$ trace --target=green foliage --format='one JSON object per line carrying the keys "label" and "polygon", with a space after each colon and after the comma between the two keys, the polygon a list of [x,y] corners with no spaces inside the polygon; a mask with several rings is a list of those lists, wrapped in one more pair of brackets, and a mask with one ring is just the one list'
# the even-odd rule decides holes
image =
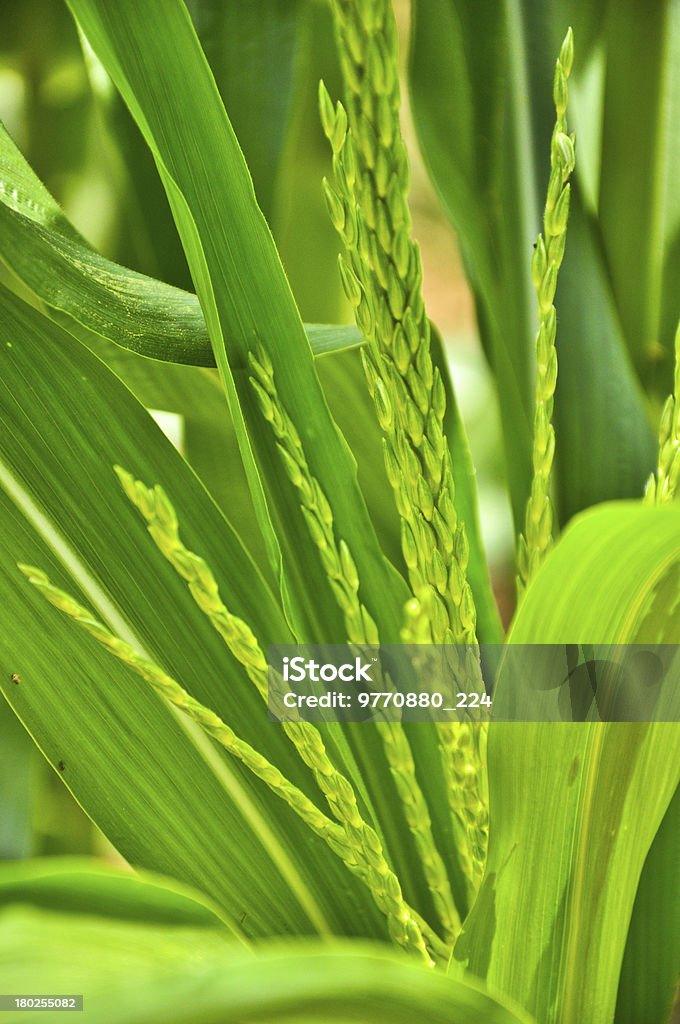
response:
{"label": "green foliage", "polygon": [[[84,991],[86,1019],[101,1022],[322,1021],[493,1021],[499,1024],[668,1024],[680,951],[677,874],[679,760],[676,723],[268,723],[268,643],[441,643],[470,692],[502,694],[513,684],[506,659],[479,658],[474,643],[680,644],[680,514],[676,507],[680,370],[677,289],[677,18],[670,0],[658,0],[644,16],[636,6],[414,0],[409,71],[415,126],[432,183],[456,229],[499,402],[522,600],[505,635],[494,597],[477,508],[476,473],[442,339],[424,307],[422,262],[411,219],[407,146],[400,120],[399,35],[390,0],[333,0],[326,11],[304,0],[217,4],[209,0],[66,0],[51,53],[93,90],[73,107],[78,133],[90,122],[113,168],[115,241],[101,254],[75,226],[0,125],[0,255],[8,271],[0,291],[0,630],[0,858],[0,991]],[[122,872],[94,859],[38,859],[37,808],[55,801],[46,772],[82,829],[74,850],[103,848],[79,806],[134,872]],[[83,146],[46,153],[29,132],[29,157],[94,173]],[[341,288],[357,324],[303,324],[301,308],[336,309]],[[310,181],[330,214],[325,230],[303,242]],[[177,448],[162,434],[149,409],[182,418]],[[311,33],[332,16],[337,54]],[[323,68],[319,122],[309,68]],[[26,24],[5,45],[18,64]],[[323,128],[331,153],[311,152]]]}
{"label": "green foliage", "polygon": [[138,1021],[180,1024],[216,1024],[230,1018],[242,1021],[331,1021],[343,1024],[361,1019],[368,1004],[375,1020],[387,1023],[425,1019],[435,1024],[447,1024],[453,1013],[472,1024],[531,1024],[529,1017],[518,1008],[487,996],[473,980],[464,981],[419,968],[386,948],[366,943],[280,943],[249,950],[225,932],[199,892],[181,889],[169,880],[146,875],[136,879],[83,861],[70,865],[57,863],[48,871],[41,865],[0,870],[0,986],[27,993],[35,983],[34,962],[40,962],[42,983],[55,993],[71,988],[85,994],[85,1015],[100,1024],[134,1024]]}

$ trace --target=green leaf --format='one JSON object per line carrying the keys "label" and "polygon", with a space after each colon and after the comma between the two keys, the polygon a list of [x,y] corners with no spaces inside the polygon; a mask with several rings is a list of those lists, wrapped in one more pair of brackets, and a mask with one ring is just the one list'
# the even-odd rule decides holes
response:
{"label": "green leaf", "polygon": [[[455,953],[491,986],[517,1000],[544,1024],[570,1020],[593,1024],[613,1019],[628,928],[640,874],[680,777],[680,754],[675,723],[556,723],[492,724],[488,740],[491,827],[488,865],[480,894]],[[527,592],[509,636],[509,643],[632,643],[639,639],[676,644],[680,638],[677,595],[680,570],[680,508],[649,508],[633,503],[602,506],[578,517],[543,564]]]}
{"label": "green leaf", "polygon": [[322,128],[318,106],[318,85],[322,79],[336,96],[341,88],[341,76],[331,6],[305,0],[303,4],[304,22],[304,38],[297,70],[295,113],[290,123],[285,155],[280,176],[275,218],[270,224],[293,292],[304,319],[323,322],[342,322],[351,316],[337,269],[338,241],[336,231],[329,216],[321,182],[332,173],[331,152]]}
{"label": "green leaf", "polygon": [[[217,4],[212,0],[192,0],[189,9],[221,94],[231,114],[240,143],[246,157],[260,205],[271,227],[286,142],[295,113],[294,104],[298,67],[306,31],[303,6],[295,0],[254,0],[247,4]],[[91,87],[103,116],[104,132],[99,128],[108,161],[107,171],[114,179],[120,198],[116,221],[116,252],[137,269],[182,287],[190,286],[190,277],[167,200],[147,145],[107,74],[92,52],[85,48]]]}
{"label": "green leaf", "polygon": [[249,378],[249,357],[260,343],[271,357],[279,396],[295,422],[312,472],[332,506],[337,534],[350,546],[362,583],[362,599],[376,620],[384,640],[398,638],[406,587],[382,556],[357,485],[353,461],[328,412],[299,315],[264,218],[256,204],[250,176],[185,9],[177,0],[152,2],[141,7],[128,0],[116,6],[115,18],[109,5],[93,0],[73,0],[70,7],[138,122],[155,157],[192,272],[234,422],[258,520],[273,569],[279,575],[284,605],[300,639],[344,639],[343,620],[300,511],[298,496],[282,464],[271,428],[264,420]]}
{"label": "green leaf", "polygon": [[134,873],[109,866],[98,860],[69,857],[51,857],[0,867],[0,909],[17,903],[69,915],[90,915],[145,924],[193,927],[224,928],[224,923],[217,909],[203,895],[171,879],[146,873]]}
{"label": "green leaf", "polygon": [[671,896],[677,889],[677,851],[680,838],[680,789],[675,794],[652,845],[641,876],[629,929],[619,986],[615,1020],[616,1024],[635,1024],[642,1019],[648,1024],[668,1024],[677,987],[680,952],[680,905]]}
{"label": "green leaf", "polygon": [[[209,367],[216,365],[197,296],[128,269],[97,254],[77,232],[19,152],[8,133],[0,123],[0,252],[0,256],[22,283],[57,314],[63,314],[66,328],[96,349],[96,336],[151,359]],[[362,344],[356,327],[311,324],[305,328],[313,353],[320,355]],[[103,358],[109,360],[109,349],[103,348]]]}
{"label": "green leaf", "polygon": [[[0,518],[2,533],[0,584],[5,621],[12,625],[0,634],[0,687],[53,766],[66,765],[61,776],[84,808],[131,863],[173,875],[207,893],[237,922],[246,911],[253,936],[300,929],[383,935],[383,923],[339,861],[257,780],[217,753],[205,739],[175,717],[145,685],[54,611],[23,581],[15,565],[19,560],[43,567],[63,586],[75,593],[115,630],[155,658],[191,693],[218,714],[314,798],[322,799],[281,731],[267,723],[265,706],[179,578],[155,546],[116,480],[112,465],[119,464],[149,483],[160,482],[172,497],[187,544],[209,560],[229,609],[250,624],[264,647],[271,638],[291,638],[279,607],[235,534],[190,471],[147,414],[106,367],[74,339],[7,293],[0,305]],[[10,681],[15,671],[23,679],[19,686]]]}
{"label": "green leaf", "polygon": [[364,344],[364,340],[355,325],[337,325],[307,324],[305,328],[312,351],[315,356],[320,356],[355,349]]}
{"label": "green leaf", "polygon": [[107,198],[89,202],[89,216],[84,230],[93,232],[95,246],[104,244],[111,259],[121,259],[136,270],[183,289],[191,289],[191,278],[172,214],[153,159],[138,128],[106,72],[81,35],[81,62],[87,74],[92,111],[90,125],[85,137],[97,140],[96,147],[89,146],[96,162],[84,176],[85,187],[96,173],[100,178],[99,189],[107,188]]}
{"label": "green leaf", "polygon": [[599,206],[604,251],[625,336],[636,366],[644,373],[653,372],[658,353],[663,268],[665,222],[668,217],[666,201],[677,207],[678,174],[672,158],[672,137],[678,132],[669,130],[669,61],[673,3],[657,0],[642,7],[631,0],[623,0],[607,8],[605,40],[607,51],[603,122]]}
{"label": "green leaf", "polygon": [[[675,643],[680,641],[680,621],[674,599],[679,536],[677,527],[680,508],[673,505],[660,508],[643,506],[638,501],[606,504],[579,516],[558,544],[528,593],[509,635],[510,643],[620,643],[653,642]],[[664,600],[655,605],[653,598],[665,580],[669,588]]]}
{"label": "green leaf", "polygon": [[294,111],[295,78],[304,36],[305,3],[300,0],[251,0],[247,3],[226,4],[211,0],[189,0],[187,7],[251,173],[258,202],[270,226],[273,222],[278,178]]}
{"label": "green leaf", "polygon": [[5,991],[84,992],[84,1021],[112,1024],[222,1024],[225,1020],[290,1024],[294,1022],[347,1024],[364,1019],[368,1009],[375,1024],[410,1024],[414,1019],[443,1024],[459,1019],[469,1024],[532,1024],[527,1016],[491,998],[476,986],[418,966],[384,947],[348,943],[322,946],[299,943],[260,949],[256,956],[239,949],[220,932],[206,928],[149,925],[41,912],[18,907],[0,911],[0,987]]}
{"label": "green leaf", "polygon": [[[663,278],[661,289],[661,316],[659,338],[668,355],[668,368],[664,378],[663,393],[669,392],[672,378],[673,352],[673,341],[678,319],[677,284],[680,279],[680,192],[676,173],[665,174],[663,203],[664,229],[663,247],[664,255]],[[680,13],[675,5],[671,5],[668,26],[668,46],[666,58],[666,104],[667,125],[676,126],[680,120]],[[665,165],[670,169],[680,167],[680,131],[669,130],[665,142]]]}
{"label": "green leaf", "polygon": [[597,224],[585,213],[579,189],[574,188],[572,196],[566,255],[560,274],[556,303],[558,311],[557,347],[559,367],[555,405],[557,499],[561,522],[565,522],[584,508],[612,498],[634,498],[642,495],[645,482],[656,465],[657,442],[648,417],[644,396],[627,350],[598,246]]}

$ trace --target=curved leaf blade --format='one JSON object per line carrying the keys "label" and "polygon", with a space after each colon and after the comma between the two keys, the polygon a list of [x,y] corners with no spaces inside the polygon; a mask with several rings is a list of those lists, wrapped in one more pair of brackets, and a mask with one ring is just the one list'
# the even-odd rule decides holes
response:
{"label": "curved leaf blade", "polygon": [[634,1024],[643,1019],[649,1024],[668,1024],[677,987],[680,956],[680,908],[677,901],[668,897],[677,890],[678,862],[677,852],[680,839],[680,789],[675,794],[650,850],[641,876],[630,925],[619,985],[615,1019],[615,1024]]}
{"label": "curved leaf blade", "polygon": [[[59,206],[31,169],[1,123],[0,126],[0,256],[23,284],[57,314],[64,315],[66,328],[94,348],[93,334],[142,356],[161,361],[213,368],[216,363],[197,296],[131,270],[101,256],[79,234],[65,216]],[[312,353],[319,355],[358,346],[363,342],[356,327],[314,324],[305,327]]]}
{"label": "curved leaf blade", "polygon": [[[513,997],[546,1024],[568,1019],[595,1023],[613,1018],[630,916],[644,862],[680,779],[680,752],[676,723],[524,723],[520,725],[492,724],[488,742],[491,823],[489,859],[481,891],[455,953],[491,986]],[[649,508],[633,503],[605,505],[580,516],[556,545],[529,588],[510,632],[510,643],[632,643],[645,634],[656,642],[679,643],[678,582],[680,571],[680,508]],[[654,595],[667,585],[675,598],[654,603]]]}
{"label": "curved leaf blade", "polygon": [[311,1024],[349,1024],[369,1017],[378,1024],[410,1024],[414,1020],[427,1020],[429,1024],[450,1024],[453,1019],[471,1024],[532,1024],[528,1016],[490,997],[476,985],[421,968],[381,946],[340,944],[319,946],[299,943],[260,949],[256,955],[244,953],[219,932],[206,929],[133,925],[129,922],[34,912],[18,907],[0,911],[0,985],[7,991],[35,991],[37,977],[42,990],[85,992],[84,1019],[109,1024],[220,1024],[224,1021]]}
{"label": "curved leaf blade", "polygon": [[148,873],[132,873],[108,865],[99,860],[74,857],[50,857],[0,867],[0,908],[18,903],[68,915],[90,915],[140,923],[221,929],[225,924],[218,911],[201,893],[182,885],[175,880]]}

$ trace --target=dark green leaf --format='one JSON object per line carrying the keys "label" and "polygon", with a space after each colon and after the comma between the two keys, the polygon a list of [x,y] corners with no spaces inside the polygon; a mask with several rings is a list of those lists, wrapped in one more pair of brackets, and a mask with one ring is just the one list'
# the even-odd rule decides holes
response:
{"label": "dark green leaf", "polygon": [[218,0],[189,0],[187,6],[252,176],[258,204],[272,226],[278,177],[293,116],[296,70],[304,35],[305,2],[301,0],[251,0],[247,3],[223,3]]}
{"label": "dark green leaf", "polygon": [[555,405],[556,453],[559,516],[564,523],[578,511],[611,498],[634,498],[642,495],[645,482],[655,465],[657,444],[648,416],[643,394],[627,350],[598,248],[597,226],[584,211],[579,191],[572,190],[572,202],[565,259],[560,275],[557,298],[558,317],[557,344],[559,368]]}
{"label": "dark green leaf", "polygon": [[[210,367],[216,365],[198,299],[194,295],[122,267],[96,253],[76,231],[47,190],[42,185],[0,123],[0,252],[0,256],[24,285],[57,314],[64,314],[66,328],[96,348],[96,335],[140,355],[159,360]],[[318,355],[362,344],[357,328],[313,324],[306,328],[311,349]]]}

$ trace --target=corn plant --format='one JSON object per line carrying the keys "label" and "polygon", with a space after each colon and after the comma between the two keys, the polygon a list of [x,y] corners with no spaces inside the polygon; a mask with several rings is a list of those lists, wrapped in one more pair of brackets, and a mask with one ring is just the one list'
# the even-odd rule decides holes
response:
{"label": "corn plant", "polygon": [[[516,540],[517,603],[508,629],[501,624],[480,528],[475,471],[444,344],[424,305],[422,261],[409,207],[409,161],[402,128],[397,24],[390,0],[258,0],[214,6],[201,0],[71,0],[43,7],[71,40],[71,58],[91,90],[89,116],[125,186],[117,262],[103,255],[78,232],[5,128],[0,125],[0,254],[7,270],[0,296],[1,678],[0,855],[0,989],[8,993],[82,992],[92,1022],[399,1021],[574,1024],[668,1024],[677,982],[678,733],[675,722],[348,722],[268,721],[268,646],[272,644],[442,644],[472,693],[503,692],[504,676],[478,655],[478,644],[676,644],[680,639],[680,513],[674,503],[680,465],[677,151],[677,20],[673,4],[475,4],[465,0],[413,0],[407,75],[418,142],[432,183],[457,233],[498,400]],[[39,776],[44,795],[83,828],[77,802],[126,866],[85,858],[31,858],[31,803]],[[324,201],[323,245],[334,254],[330,273],[285,232],[282,198],[295,187]],[[353,314],[353,324],[304,323],[310,279],[328,308]],[[296,167],[293,136],[309,147],[320,127],[328,155]],[[148,410],[181,416],[184,435],[176,448]],[[36,747],[73,798],[68,803],[40,777]]]}

